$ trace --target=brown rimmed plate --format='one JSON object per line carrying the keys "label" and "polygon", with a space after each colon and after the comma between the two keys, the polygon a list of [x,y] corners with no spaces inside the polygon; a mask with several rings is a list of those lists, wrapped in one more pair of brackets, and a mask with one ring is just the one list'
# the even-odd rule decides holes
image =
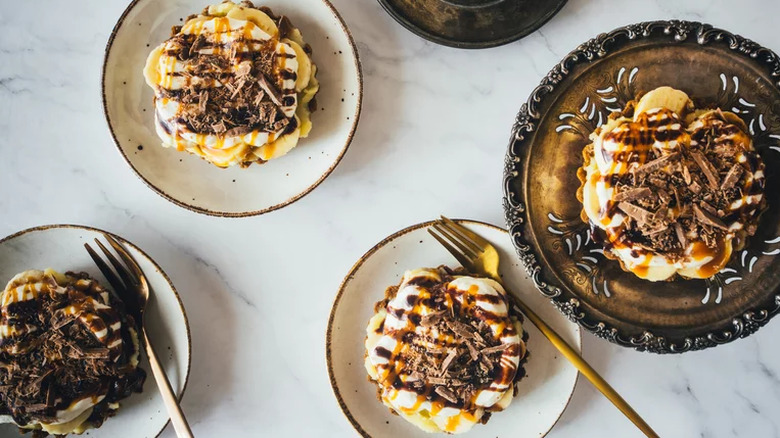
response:
{"label": "brown rimmed plate", "polygon": [[457,48],[472,49],[487,48],[503,45],[517,40],[540,28],[563,8],[568,0],[421,0],[417,1],[403,0],[378,0],[383,8],[402,26],[421,37],[438,44]]}
{"label": "brown rimmed plate", "polygon": [[775,187],[780,169],[780,61],[774,52],[742,37],[700,22],[658,21],[625,26],[599,36],[579,46],[550,71],[519,111],[506,157],[504,183],[506,218],[517,252],[542,294],[550,298],[558,309],[596,335],[620,345],[658,353],[678,353],[711,347],[751,335],[780,310],[780,195],[777,190],[767,190],[768,210],[762,215],[757,233],[749,242],[746,249],[735,254],[730,264],[711,279],[650,283],[622,270],[618,262],[605,259],[599,246],[591,241],[587,226],[579,218],[582,207],[574,195],[580,184],[576,174],[589,133],[636,95],[665,84],[686,91],[699,107],[718,107],[735,112],[743,118],[754,137],[754,143],[767,166],[767,188]]}
{"label": "brown rimmed plate", "polygon": [[[82,245],[102,236],[105,231],[80,225],[45,225],[21,231],[0,240],[0,287],[5,288],[5,284],[16,274],[26,270],[51,268],[61,272],[71,271],[88,273],[103,285],[110,286]],[[174,390],[181,398],[187,385],[191,362],[191,340],[188,320],[179,295],[168,277],[159,265],[138,247],[124,239],[112,234],[123,243],[145,273],[153,293],[153,300],[145,315],[147,333],[153,341]],[[146,355],[142,354],[141,366],[148,374],[141,394],[134,394],[120,402],[121,406],[116,416],[108,419],[99,429],[89,430],[85,435],[97,438],[111,437],[116,438],[158,437],[170,420],[155,382]],[[20,436],[13,425],[1,425],[0,432],[1,436]]]}
{"label": "brown rimmed plate", "polygon": [[219,4],[221,0],[195,0],[177,1],[133,0],[116,23],[106,47],[102,76],[102,97],[105,116],[113,139],[124,160],[146,185],[169,201],[189,210],[214,216],[235,217],[258,215],[284,207],[311,192],[333,171],[348,149],[358,124],[362,100],[362,75],[357,49],[348,29],[338,13],[328,0],[256,0],[255,5],[269,7],[277,14],[287,15],[302,32],[305,39],[313,48],[312,58],[317,67],[321,88],[317,95],[318,109],[312,114],[313,128],[311,134],[286,155],[260,165],[253,165],[245,169],[237,168],[221,169],[194,156],[171,148],[163,148],[155,131],[152,89],[146,85],[142,72],[149,51],[169,37],[172,26],[181,24],[183,18],[198,12],[210,4]]}
{"label": "brown rimmed plate", "polygon": [[[376,397],[376,384],[369,382],[364,365],[366,326],[373,313],[374,304],[384,297],[384,291],[388,286],[398,284],[405,270],[423,267],[435,267],[443,264],[455,267],[457,263],[447,251],[427,233],[431,221],[406,228],[382,240],[359,259],[347,275],[340,287],[329,318],[326,343],[326,358],[332,388],[342,411],[355,429],[364,437],[397,437],[420,438],[431,436],[390,412]],[[472,437],[510,436],[520,438],[540,438],[546,435],[559,419],[573,394],[578,372],[544,337],[531,323],[524,323],[524,329],[529,333],[528,346],[529,356],[524,367],[527,375],[519,382],[519,394],[506,410],[494,414],[486,425],[477,425],[467,434]],[[501,273],[507,287],[519,293],[528,304],[572,345],[581,350],[580,328],[549,306],[545,298],[534,291],[534,285],[513,255],[514,249],[506,230],[484,223],[473,221],[457,221],[490,241],[498,250],[502,258]]]}

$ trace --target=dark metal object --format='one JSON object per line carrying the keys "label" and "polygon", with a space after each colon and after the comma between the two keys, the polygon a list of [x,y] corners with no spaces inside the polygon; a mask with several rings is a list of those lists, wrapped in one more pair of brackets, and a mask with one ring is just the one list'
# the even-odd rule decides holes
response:
{"label": "dark metal object", "polygon": [[[506,157],[504,180],[504,206],[507,223],[517,252],[539,290],[565,315],[600,337],[620,345],[658,353],[678,353],[711,347],[753,334],[780,310],[780,192],[774,190],[780,170],[780,61],[774,52],[742,37],[699,22],[659,21],[629,25],[599,36],[579,46],[550,71],[519,111]],[[728,268],[709,280],[677,280],[653,284],[621,270],[618,262],[604,258],[580,218],[582,206],[574,194],[580,185],[576,172],[582,164],[582,148],[589,143],[588,135],[615,108],[619,108],[636,95],[665,84],[688,92],[698,107],[719,107],[739,114],[753,133],[754,143],[767,166],[767,211],[762,215],[757,232],[744,251],[735,252]]]}
{"label": "dark metal object", "polygon": [[565,4],[567,0],[378,0],[384,9],[400,24],[417,35],[436,43],[457,48],[485,48],[498,46],[515,41],[538,29],[556,14]]}

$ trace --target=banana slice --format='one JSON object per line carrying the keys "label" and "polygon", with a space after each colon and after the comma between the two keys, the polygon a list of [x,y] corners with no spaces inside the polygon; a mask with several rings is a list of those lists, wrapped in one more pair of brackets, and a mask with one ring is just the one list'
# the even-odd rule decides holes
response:
{"label": "banana slice", "polygon": [[258,26],[270,36],[276,36],[279,32],[277,27],[273,20],[268,15],[257,9],[246,8],[241,6],[234,5],[227,14],[227,17],[233,19],[250,21]]}
{"label": "banana slice", "polygon": [[306,138],[312,129],[311,112],[309,109],[309,104],[318,92],[319,88],[319,83],[316,77],[317,67],[312,63],[311,74],[308,85],[301,93],[296,112],[296,116],[300,119],[300,138]]}
{"label": "banana slice", "polygon": [[306,44],[300,31],[298,28],[294,28],[288,33],[287,38],[297,43],[298,45],[303,46]]}
{"label": "banana slice", "polygon": [[285,39],[282,41],[292,47],[295,52],[298,63],[297,77],[295,87],[296,91],[300,92],[308,86],[312,72],[312,66],[310,58],[299,44],[289,39]]}
{"label": "banana slice", "polygon": [[293,148],[296,146],[300,137],[300,126],[292,132],[281,137],[271,143],[258,148],[252,152],[253,154],[260,159],[265,161],[285,155]]}
{"label": "banana slice", "polygon": [[160,57],[163,55],[164,45],[160,45],[153,50],[148,57],[144,69],[144,75],[147,85],[153,89],[156,89],[157,84],[161,83],[161,75],[158,68]]}
{"label": "banana slice", "polygon": [[228,167],[241,161],[247,154],[249,146],[244,143],[225,149],[213,149],[201,146],[197,146],[187,150],[189,150],[206,159],[210,162],[219,167]]}
{"label": "banana slice", "polygon": [[69,422],[58,424],[47,424],[41,423],[41,429],[50,434],[55,435],[65,435],[73,433],[78,430],[79,427],[84,425],[84,424],[93,412],[93,408],[89,408],[77,417]]}
{"label": "banana slice", "polygon": [[655,89],[644,95],[639,101],[634,112],[634,121],[637,121],[639,115],[648,111],[659,108],[666,108],[673,111],[679,116],[683,118],[692,106],[692,103],[688,95],[684,92],[667,86],[663,86]]}
{"label": "banana slice", "polygon": [[239,6],[232,2],[226,2],[221,4],[213,5],[208,6],[208,15],[213,16],[219,16],[223,17],[227,15],[230,11]]}
{"label": "banana slice", "polygon": [[[748,132],[748,128],[744,121],[737,115],[732,112],[728,111],[720,111],[724,119],[729,123],[736,125],[744,132]],[[700,120],[706,118],[712,114],[718,112],[718,110],[706,110],[697,115],[696,120]]]}

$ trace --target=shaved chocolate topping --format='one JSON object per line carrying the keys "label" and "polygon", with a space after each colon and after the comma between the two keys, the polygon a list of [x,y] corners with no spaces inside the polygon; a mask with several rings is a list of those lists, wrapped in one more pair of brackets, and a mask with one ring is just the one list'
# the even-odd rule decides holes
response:
{"label": "shaved chocolate topping", "polygon": [[665,155],[651,161],[639,167],[636,171],[637,175],[648,174],[660,169],[669,164],[678,158],[678,153],[672,153],[674,154]]}
{"label": "shaved chocolate topping", "polygon": [[[623,161],[626,165],[608,175],[601,175],[601,182],[614,190],[608,204],[602,211],[605,219],[621,212],[626,216],[620,225],[611,225],[609,243],[635,249],[637,254],[646,253],[661,254],[673,262],[685,257],[691,243],[701,242],[714,251],[726,236],[733,236],[743,230],[750,236],[756,231],[757,211],[764,208],[765,166],[752,144],[743,122],[735,114],[713,111],[697,118],[686,128],[674,129],[675,143],[664,148],[657,147],[659,127],[649,124],[662,118],[657,114],[641,132],[635,126],[629,129],[622,123],[604,137],[633,147],[628,156],[604,156],[605,160]],[[675,125],[685,126],[683,122],[667,115]]]}
{"label": "shaved chocolate topping", "polygon": [[676,236],[680,242],[681,248],[687,248],[688,244],[688,240],[682,227],[679,223],[674,223],[674,228]]}
{"label": "shaved chocolate topping", "polygon": [[632,201],[644,198],[649,196],[653,193],[649,188],[645,187],[638,188],[628,189],[618,193],[614,198],[615,201]]}
{"label": "shaved chocolate topping", "polygon": [[455,333],[464,338],[468,339],[472,339],[474,336],[474,329],[468,325],[462,323],[458,321],[447,321],[446,323],[451,330]]}
{"label": "shaved chocolate topping", "polygon": [[493,353],[500,352],[508,348],[510,346],[507,344],[500,344],[495,346],[483,348],[481,351],[482,354],[489,354]]}
{"label": "shaved chocolate topping", "polygon": [[[505,326],[499,337],[494,333],[491,324],[495,324],[496,315],[485,315],[490,324],[474,314],[476,307],[471,294],[457,298],[462,292],[448,286],[455,279],[454,272],[444,267],[439,267],[441,281],[431,281],[429,277],[420,276],[411,280],[406,284],[425,288],[428,293],[409,303],[415,309],[425,309],[424,314],[420,316],[415,329],[383,333],[397,338],[405,347],[392,352],[393,356],[385,358],[393,363],[383,385],[390,385],[394,388],[415,392],[429,400],[442,402],[446,405],[467,410],[475,409],[475,394],[491,386],[498,379],[509,384],[524,375],[521,368],[513,369],[511,375],[501,366],[504,353],[517,354],[524,360],[525,346],[521,343],[502,344],[502,338],[515,335],[516,329],[512,318],[506,318]],[[385,299],[375,307],[393,312],[387,305],[398,294],[398,287],[388,288]],[[504,296],[496,298],[510,308]],[[414,311],[405,314],[413,322]],[[374,347],[375,354],[380,347]]]}
{"label": "shaved chocolate topping", "polygon": [[479,352],[474,345],[470,342],[465,342],[465,344],[468,350],[471,357],[471,359],[475,361],[479,359]]}
{"label": "shaved chocolate topping", "polygon": [[704,174],[708,181],[711,188],[715,188],[719,187],[719,180],[714,169],[709,161],[704,155],[704,154],[698,151],[692,151],[691,154],[692,157]]}
{"label": "shaved chocolate topping", "polygon": [[618,208],[629,216],[634,219],[639,223],[643,225],[650,223],[652,214],[648,211],[642,208],[627,202],[618,202]]}
{"label": "shaved chocolate topping", "polygon": [[258,85],[267,93],[270,98],[276,105],[281,106],[282,104],[282,97],[277,87],[270,82],[267,77],[263,72],[260,72],[257,77]]}
{"label": "shaved chocolate topping", "polygon": [[723,181],[721,185],[721,190],[731,189],[738,181],[744,170],[741,164],[735,163],[729,171]]}
{"label": "shaved chocolate topping", "polygon": [[456,403],[459,401],[457,395],[451,390],[443,386],[437,386],[435,390],[435,392],[443,397],[452,403]]}
{"label": "shaved chocolate topping", "polygon": [[[295,57],[293,53],[277,53],[277,43],[294,29],[287,18],[283,17],[272,18],[281,25],[279,34],[268,40],[253,39],[246,35],[221,43],[208,38],[203,34],[194,35],[181,33],[181,27],[174,28],[174,35],[166,42],[165,54],[176,58],[185,66],[170,74],[184,78],[185,86],[173,90],[162,86],[157,86],[155,98],[169,98],[181,104],[175,121],[195,133],[223,135],[238,135],[254,131],[287,133],[298,126],[292,122],[293,115],[288,117],[281,108],[286,108],[289,115],[296,101],[289,88],[282,90],[286,80],[296,80],[296,73],[279,67],[281,57]],[[272,17],[276,17],[266,8],[256,8],[249,2],[242,2],[242,7],[262,10]],[[211,18],[206,7],[202,15]]]}
{"label": "shaved chocolate topping", "polygon": [[[87,421],[93,427],[99,427],[107,417],[115,413],[109,406],[141,390],[146,376],[145,372],[132,363],[131,357],[137,354],[136,341],[130,329],[136,330],[134,319],[124,311],[124,305],[88,275],[68,272],[65,276],[68,282],[62,285],[52,276],[45,276],[41,282],[45,285],[35,297],[26,300],[13,298],[4,302],[0,324],[8,335],[0,338],[0,415],[10,415],[20,427],[36,422],[51,423],[58,422],[58,414],[78,401],[95,397],[105,397],[94,408]],[[36,431],[38,438],[47,436],[46,432]],[[21,284],[37,281],[30,279]]]}
{"label": "shaved chocolate topping", "polygon": [[420,324],[425,327],[434,325],[438,323],[442,318],[447,311],[438,311],[440,312],[435,312],[424,315],[421,319]]}
{"label": "shaved chocolate topping", "polygon": [[441,369],[440,371],[440,375],[444,375],[445,371],[446,373],[448,369],[449,368],[453,361],[457,356],[458,355],[456,350],[450,350],[449,353],[442,363]]}
{"label": "shaved chocolate topping", "polygon": [[723,230],[727,230],[728,228],[726,224],[720,219],[712,213],[701,208],[697,205],[693,205],[693,209],[696,219],[705,225],[717,228]]}

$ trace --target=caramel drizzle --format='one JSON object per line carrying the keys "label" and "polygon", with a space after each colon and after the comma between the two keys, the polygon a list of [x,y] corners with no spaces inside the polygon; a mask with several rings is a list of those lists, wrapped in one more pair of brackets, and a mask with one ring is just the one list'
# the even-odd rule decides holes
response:
{"label": "caramel drizzle", "polygon": [[[631,168],[635,170],[646,163],[653,146],[656,142],[676,142],[674,150],[679,150],[692,144],[701,143],[714,124],[720,135],[714,140],[715,146],[735,147],[739,145],[750,145],[750,137],[737,126],[721,120],[714,114],[698,119],[703,123],[690,132],[683,131],[679,117],[673,112],[666,109],[640,114],[636,121],[624,123],[605,135],[604,142],[609,141],[621,145],[621,150],[612,152],[602,148],[601,152],[605,162],[612,163],[609,171],[601,175],[599,180],[608,188],[613,188],[621,178],[628,177]],[[743,194],[735,209],[730,207],[729,214],[723,219],[728,223],[742,222],[747,223],[756,216],[760,202],[747,202],[752,197],[762,197],[765,187],[764,164],[756,152],[743,146],[741,151],[736,154],[736,158],[750,177],[739,178],[737,186]],[[650,267],[652,252],[636,246],[634,241],[628,234],[626,224],[622,222],[619,226],[606,229],[606,244],[609,248],[622,249],[632,249],[633,258],[645,256],[643,260],[630,268],[640,275],[646,275]],[[709,256],[713,258],[698,270],[699,274],[705,277],[710,277],[719,271],[728,260],[730,254],[726,246],[726,236],[718,240],[715,248],[709,248],[701,242],[693,242],[690,256],[699,260]],[[619,212],[616,201],[610,200],[600,213],[607,224],[611,221],[613,216]]]}
{"label": "caramel drizzle", "polygon": [[21,303],[46,299],[60,299],[66,295],[76,297],[71,303],[55,311],[54,318],[73,318],[82,324],[103,344],[109,349],[111,359],[116,361],[120,358],[124,344],[121,331],[122,323],[118,313],[108,305],[108,292],[92,279],[76,279],[71,283],[63,285],[58,283],[53,277],[47,276],[40,280],[32,280],[24,284],[11,283],[3,293],[0,314],[0,349],[11,354],[22,354],[34,346],[34,340],[28,337],[44,328],[36,325],[24,324],[18,321],[17,312]]}
{"label": "caramel drizzle", "polygon": [[[230,60],[232,53],[236,55],[236,63],[263,53],[273,53],[273,77],[277,78],[277,86],[282,92],[282,103],[286,106],[292,105],[296,94],[294,87],[290,90],[282,86],[285,80],[295,80],[297,76],[296,72],[284,69],[276,59],[281,58],[294,58],[295,54],[286,52],[280,44],[279,35],[275,35],[266,40],[258,40],[253,37],[253,30],[261,28],[250,21],[244,21],[240,29],[231,29],[229,17],[213,17],[214,31],[206,34],[203,28],[206,21],[197,21],[185,24],[179,34],[192,44],[198,44],[198,41],[205,41],[197,46],[195,52],[224,58]],[[184,88],[196,87],[201,89],[218,87],[221,83],[220,79],[231,78],[236,71],[226,71],[215,64],[213,70],[202,71],[200,76],[192,73],[193,64],[187,63],[183,72],[175,72],[177,61],[181,59],[183,49],[195,47],[190,44],[186,47],[179,44],[172,44],[170,39],[165,45],[164,55],[168,57],[161,73],[163,80],[161,87],[168,90],[172,89],[174,77],[182,77],[185,82]],[[190,55],[189,54],[181,61],[186,62]],[[282,51],[277,53],[277,46]]]}

